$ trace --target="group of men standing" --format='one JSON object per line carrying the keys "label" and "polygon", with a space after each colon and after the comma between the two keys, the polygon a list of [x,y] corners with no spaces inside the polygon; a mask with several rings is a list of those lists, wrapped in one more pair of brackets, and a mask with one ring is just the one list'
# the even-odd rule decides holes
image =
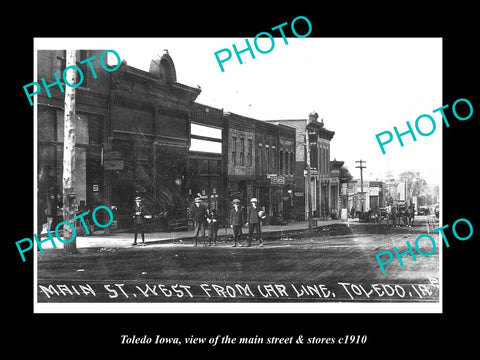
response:
{"label": "group of men standing", "polygon": [[[234,244],[231,246],[236,247],[241,239],[242,235],[242,228],[244,224],[248,225],[248,242],[247,247],[251,246],[254,231],[256,233],[256,237],[260,244],[260,246],[263,246],[263,242],[261,238],[261,220],[265,218],[263,210],[258,207],[258,202],[256,198],[251,198],[251,207],[248,207],[246,213],[240,206],[241,203],[239,199],[235,199],[232,201],[233,207],[230,211],[229,216],[229,222],[233,232],[233,238]],[[210,244],[213,239],[216,245],[218,226],[218,222],[215,209],[207,210],[206,207],[202,206],[200,198],[196,198],[194,207],[192,209],[192,217],[195,223],[195,246],[197,246],[198,238],[199,234],[201,233],[205,245],[205,225],[208,223],[210,227],[209,245]]]}
{"label": "group of men standing", "polygon": [[210,233],[209,236],[209,245],[212,245],[212,240],[215,246],[216,244],[218,228],[218,218],[216,209],[212,209],[208,210],[206,207],[201,204],[201,198],[195,198],[194,205],[191,210],[191,215],[194,221],[195,227],[195,246],[197,246],[198,239],[198,235],[201,233],[203,240],[204,245],[206,245],[205,238],[205,229],[208,223]]}
{"label": "group of men standing", "polygon": [[[248,240],[247,247],[251,246],[254,235],[256,232],[256,239],[262,247],[263,243],[261,236],[261,220],[265,218],[264,211],[258,207],[258,200],[252,197],[251,203],[246,212],[241,207],[241,202],[238,198],[232,201],[233,206],[229,214],[229,224],[233,231],[233,247],[237,246],[242,238],[242,228],[244,224],[248,225]],[[195,227],[194,233],[195,245],[198,246],[198,238],[200,234],[203,240],[203,244],[206,245],[206,231],[207,225],[209,230],[209,245],[216,245],[219,222],[217,211],[216,209],[208,209],[202,205],[201,198],[197,197],[194,201],[194,205],[191,209],[191,216],[194,221]],[[139,233],[142,238],[142,244],[144,244],[145,238],[145,224],[146,210],[140,197],[136,197],[133,211],[134,233],[134,242],[132,246],[137,245],[137,239]]]}

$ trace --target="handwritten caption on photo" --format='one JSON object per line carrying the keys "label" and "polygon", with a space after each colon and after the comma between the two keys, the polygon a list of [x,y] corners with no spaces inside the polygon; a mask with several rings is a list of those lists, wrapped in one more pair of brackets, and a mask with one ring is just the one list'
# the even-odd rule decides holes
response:
{"label": "handwritten caption on photo", "polygon": [[340,282],[329,284],[300,284],[296,283],[274,284],[268,283],[264,284],[234,283],[228,285],[209,283],[198,284],[158,283],[154,284],[134,282],[103,283],[105,282],[85,283],[77,282],[50,284],[44,282],[38,284],[39,301],[96,301],[134,302],[141,301],[200,301],[209,299],[215,301],[282,301],[295,300],[344,301],[370,300],[427,301],[438,301],[439,282],[437,278],[429,278],[425,283],[407,284],[393,284],[380,283],[372,284],[362,283]]}

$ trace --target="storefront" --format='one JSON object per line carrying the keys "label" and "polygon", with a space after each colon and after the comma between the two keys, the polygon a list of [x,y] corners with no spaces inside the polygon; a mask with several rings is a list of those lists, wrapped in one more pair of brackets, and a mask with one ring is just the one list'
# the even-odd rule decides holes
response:
{"label": "storefront", "polygon": [[[38,115],[37,120],[38,124],[37,141],[37,187],[39,214],[42,218],[40,224],[44,224],[47,206],[49,199],[55,198],[55,209],[50,208],[48,216],[54,215],[54,223],[49,226],[54,227],[57,222],[61,221],[62,213],[63,149],[63,132],[64,110],[59,108],[38,105]],[[75,160],[73,168],[73,176],[75,183],[75,199],[78,211],[95,208],[96,204],[101,202],[102,190],[98,185],[103,183],[103,173],[101,165],[101,140],[102,136],[101,127],[103,123],[103,115],[76,111],[76,133]]]}
{"label": "storefront", "polygon": [[109,203],[117,209],[118,228],[128,228],[132,227],[131,212],[135,196],[141,196],[148,213],[152,216],[150,229],[160,229],[175,228],[180,224],[186,225],[187,208],[190,198],[187,187],[188,179],[188,151],[190,144],[190,126],[191,106],[201,90],[177,83],[174,65],[170,55],[166,52],[157,59],[152,60],[149,72],[134,68],[122,63],[121,67],[111,75],[110,115],[108,124],[109,136],[104,145],[104,157],[103,165],[105,176],[105,190]]}
{"label": "storefront", "polygon": [[[43,91],[37,95],[36,131],[37,137],[36,151],[37,169],[37,214],[39,227],[47,223],[46,217],[54,218],[54,223],[47,225],[54,229],[56,222],[62,221],[63,191],[63,158],[64,136],[64,108],[65,94],[55,82],[54,73],[61,74],[65,68],[65,50],[38,50],[37,55],[37,70],[38,78],[44,78],[49,87],[49,96]],[[98,76],[94,78],[90,69],[84,71],[83,85],[89,85],[78,87],[75,92],[76,105],[75,130],[75,160],[73,166],[73,172],[75,203],[78,212],[93,208],[102,199],[103,170],[101,165],[102,147],[105,131],[105,122],[108,117],[108,76],[106,72],[100,69],[100,63],[91,64]],[[77,65],[84,68],[83,60],[101,54],[102,50],[78,50],[76,53]]]}
{"label": "storefront", "polygon": [[223,110],[215,108],[198,103],[192,105],[191,117],[190,138],[190,146],[188,154],[188,168],[187,183],[186,187],[191,201],[198,196],[202,198],[205,206],[209,209],[217,209],[217,216],[221,219],[225,219],[228,215],[228,210],[226,188],[227,188],[225,154],[227,150],[227,144],[224,142],[227,135],[224,125],[223,118]]}
{"label": "storefront", "polygon": [[158,227],[164,229],[168,227],[168,221],[177,217],[185,217],[185,212],[188,202],[188,198],[185,187],[185,182],[187,174],[187,163],[186,144],[182,144],[159,142],[155,136],[144,136],[140,138],[137,134],[116,133],[111,143],[110,149],[104,153],[108,156],[104,159],[104,167],[106,183],[109,190],[109,203],[117,209],[116,217],[119,228],[129,228],[131,224],[131,210],[136,196],[141,196],[149,214],[154,220],[152,228]]}
{"label": "storefront", "polygon": [[188,181],[188,192],[191,201],[199,195],[204,199],[205,204],[210,209],[214,208],[219,210],[218,216],[223,216],[225,212],[224,210],[225,204],[224,189],[222,175],[222,160],[221,156],[210,155],[195,153],[190,153],[188,161],[189,162]]}
{"label": "storefront", "polygon": [[292,218],[293,214],[294,200],[294,196],[293,192],[294,186],[293,176],[283,175],[269,175],[267,185],[259,188],[262,190],[259,195],[260,199],[269,199],[266,201],[262,201],[262,204],[267,203],[265,207],[266,212],[270,217],[270,224],[284,223]]}

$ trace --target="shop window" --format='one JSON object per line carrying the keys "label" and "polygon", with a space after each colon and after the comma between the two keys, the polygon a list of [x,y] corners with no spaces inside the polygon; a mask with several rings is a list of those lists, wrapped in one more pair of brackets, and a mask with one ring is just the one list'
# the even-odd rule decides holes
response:
{"label": "shop window", "polygon": [[89,119],[89,115],[82,113],[76,113],[76,118],[74,123],[75,131],[75,142],[78,144],[88,144],[89,142],[89,134],[88,129]]}
{"label": "shop window", "polygon": [[295,160],[294,153],[292,152],[290,152],[290,169],[289,174],[292,175],[294,174],[295,170]]}
{"label": "shop window", "polygon": [[266,158],[267,164],[267,173],[274,173],[273,168],[273,150],[270,146],[266,151],[266,155],[267,159]]}
{"label": "shop window", "polygon": [[258,159],[258,170],[259,174],[262,174],[263,170],[263,164],[262,157],[263,149],[262,144],[259,143],[258,145],[258,149],[256,159]]}
{"label": "shop window", "polygon": [[248,166],[252,166],[252,157],[253,147],[253,143],[252,139],[248,139],[247,160],[247,164]]}
{"label": "shop window", "polygon": [[218,165],[219,161],[217,160],[208,160],[209,164],[209,174],[220,174],[220,170]]}
{"label": "shop window", "polygon": [[190,159],[189,160],[189,171],[192,175],[197,173],[199,164],[198,161],[198,159],[192,158]]}
{"label": "shop window", "polygon": [[214,188],[217,193],[218,193],[219,187],[220,186],[219,177],[218,177],[213,176],[209,178],[210,182],[209,187],[212,193]]}
{"label": "shop window", "polygon": [[272,154],[272,173],[274,173],[276,174],[278,169],[277,168],[277,163],[276,148],[274,145],[271,150]]}
{"label": "shop window", "polygon": [[290,152],[286,152],[285,155],[285,172],[287,175],[291,175],[293,173],[292,168],[292,164],[293,154]]}
{"label": "shop window", "polygon": [[236,162],[237,146],[237,137],[233,136],[232,137],[232,165],[235,166],[236,166]]}
{"label": "shop window", "polygon": [[87,187],[86,170],[86,149],[84,148],[75,147],[75,167],[74,171],[75,187],[77,204],[80,204],[80,201],[86,201],[86,191]]}
{"label": "shop window", "polygon": [[55,146],[49,145],[38,145],[37,156],[37,167],[38,185],[39,191],[44,192],[49,188],[56,185],[54,181],[55,170],[55,153],[56,149]]}
{"label": "shop window", "polygon": [[203,196],[204,191],[206,194],[206,192],[209,188],[209,177],[207,176],[200,176],[199,179],[199,188]]}
{"label": "shop window", "polygon": [[240,138],[240,166],[245,166],[245,152],[244,154],[245,148],[245,142],[244,138]]}
{"label": "shop window", "polygon": [[37,115],[37,134],[38,142],[42,142],[55,141],[55,126],[56,128],[55,120],[56,122],[55,113],[51,109],[40,106],[39,105]]}
{"label": "shop window", "polygon": [[266,145],[261,149],[262,167],[261,173],[264,174],[268,173],[267,172],[267,165],[268,167],[266,155],[268,150],[267,147],[267,145]]}
{"label": "shop window", "polygon": [[204,159],[199,159],[199,174],[205,175],[209,173],[208,166],[208,160]]}
{"label": "shop window", "polygon": [[101,144],[103,139],[103,117],[99,115],[91,114],[89,116],[88,128],[89,130],[89,143],[92,144]]}
{"label": "shop window", "polygon": [[62,110],[57,110],[56,113],[56,127],[57,129],[56,138],[58,142],[63,142],[64,138],[64,111]]}
{"label": "shop window", "polygon": [[279,173],[281,174],[285,174],[284,167],[284,153],[281,149],[279,153],[279,162],[280,160],[279,167]]}

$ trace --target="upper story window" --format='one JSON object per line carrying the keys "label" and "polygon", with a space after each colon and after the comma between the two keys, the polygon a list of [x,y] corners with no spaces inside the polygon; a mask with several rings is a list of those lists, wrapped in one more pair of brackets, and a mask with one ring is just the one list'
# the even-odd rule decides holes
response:
{"label": "upper story window", "polygon": [[205,126],[200,124],[191,123],[191,142],[190,151],[203,152],[213,153],[218,154],[222,154],[222,129],[209,126]]}
{"label": "upper story window", "polygon": [[[86,75],[92,71],[89,67],[88,62],[81,64],[81,60],[82,61],[90,57],[88,50],[76,50],[76,64],[81,70],[83,74],[83,79],[82,86],[88,86],[88,80],[89,76]],[[62,50],[61,55],[56,57],[60,61],[59,78],[63,81],[62,75],[66,67],[66,50]],[[77,76],[76,81],[78,82],[80,81],[79,76],[77,71],[75,76]]]}

